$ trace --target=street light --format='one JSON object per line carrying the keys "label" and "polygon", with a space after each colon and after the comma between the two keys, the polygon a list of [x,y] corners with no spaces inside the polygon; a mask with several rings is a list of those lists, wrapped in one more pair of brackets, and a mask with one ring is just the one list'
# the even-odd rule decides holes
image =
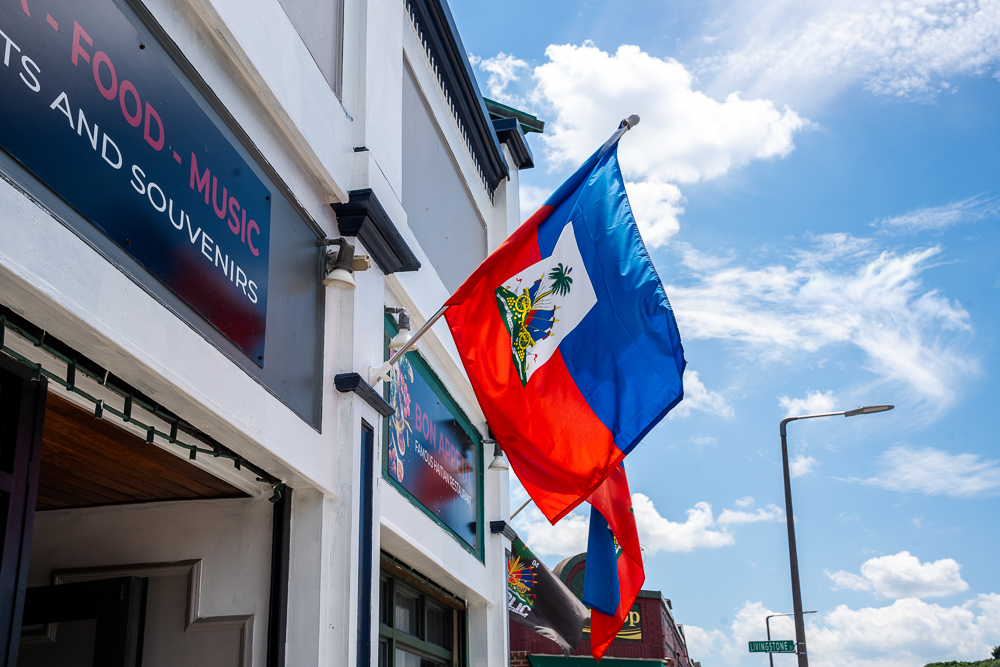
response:
{"label": "street light", "polygon": [[509,470],[509,465],[499,444],[495,440],[485,439],[481,442],[484,446],[492,443],[494,450],[494,458],[488,467],[489,470],[500,471],[504,471]]}
{"label": "street light", "polygon": [[[769,622],[770,618],[775,617],[781,617],[792,616],[795,614],[787,613],[783,613],[779,614],[774,614],[766,616],[767,639],[770,643],[771,638],[769,626]],[[773,667],[773,652],[768,652],[771,667]],[[807,614],[818,613],[814,610],[812,611],[804,611],[803,614]]]}
{"label": "street light", "polygon": [[893,409],[894,405],[875,405],[860,407],[852,410],[818,414],[788,417],[780,422],[780,433],[782,449],[786,516],[793,601],[793,613],[795,618],[796,648],[799,667],[808,667],[803,616],[794,527],[786,432],[786,425],[792,421],[822,417],[843,415],[847,417],[882,412]]}

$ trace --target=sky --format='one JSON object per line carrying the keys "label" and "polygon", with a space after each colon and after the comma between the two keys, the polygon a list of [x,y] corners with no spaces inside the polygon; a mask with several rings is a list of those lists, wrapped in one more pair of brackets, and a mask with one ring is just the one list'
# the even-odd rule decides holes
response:
{"label": "sky", "polygon": [[[1000,386],[1000,183],[1000,3],[940,0],[864,2],[584,1],[490,3],[452,0],[451,7],[484,95],[535,114],[546,122],[545,134],[528,136],[537,167],[520,175],[524,218],[633,112],[643,120],[621,140],[619,154],[637,221],[676,314],[688,361],[684,400],[629,456],[626,463],[645,558],[647,585],[670,599],[693,656],[706,667],[766,665],[766,654],[749,654],[746,642],[765,639],[765,615],[792,611],[778,425],[782,417],[885,403],[897,406],[891,413],[794,422],[788,428],[802,588],[811,663],[820,666],[917,667],[934,660],[983,659],[1000,640],[1000,571],[998,557]],[[551,527],[532,506],[513,521],[520,536],[549,566],[586,549],[587,517],[581,510]],[[773,621],[772,637],[792,640],[792,626]],[[795,657],[775,655],[775,666],[793,665]],[[514,481],[512,505],[527,497]]]}

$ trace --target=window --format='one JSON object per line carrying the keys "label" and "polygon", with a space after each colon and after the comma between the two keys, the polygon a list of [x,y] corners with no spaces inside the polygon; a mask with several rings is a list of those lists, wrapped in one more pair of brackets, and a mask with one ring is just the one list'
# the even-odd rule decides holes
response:
{"label": "window", "polygon": [[465,663],[465,617],[464,604],[392,557],[383,553],[383,565],[380,580],[378,667],[462,667]]}

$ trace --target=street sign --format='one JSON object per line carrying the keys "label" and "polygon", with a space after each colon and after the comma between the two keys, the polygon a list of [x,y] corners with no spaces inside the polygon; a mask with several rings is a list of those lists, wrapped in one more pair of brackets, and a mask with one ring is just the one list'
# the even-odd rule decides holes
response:
{"label": "street sign", "polygon": [[775,641],[761,641],[749,642],[749,652],[790,653],[795,653],[795,642],[791,640],[777,640]]}

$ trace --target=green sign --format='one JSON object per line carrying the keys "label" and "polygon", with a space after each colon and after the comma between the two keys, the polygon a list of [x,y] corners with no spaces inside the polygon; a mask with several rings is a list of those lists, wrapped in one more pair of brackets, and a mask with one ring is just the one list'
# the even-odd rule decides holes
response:
{"label": "green sign", "polygon": [[795,653],[795,647],[794,641],[788,640],[781,640],[777,641],[763,641],[749,642],[749,652],[764,652]]}

